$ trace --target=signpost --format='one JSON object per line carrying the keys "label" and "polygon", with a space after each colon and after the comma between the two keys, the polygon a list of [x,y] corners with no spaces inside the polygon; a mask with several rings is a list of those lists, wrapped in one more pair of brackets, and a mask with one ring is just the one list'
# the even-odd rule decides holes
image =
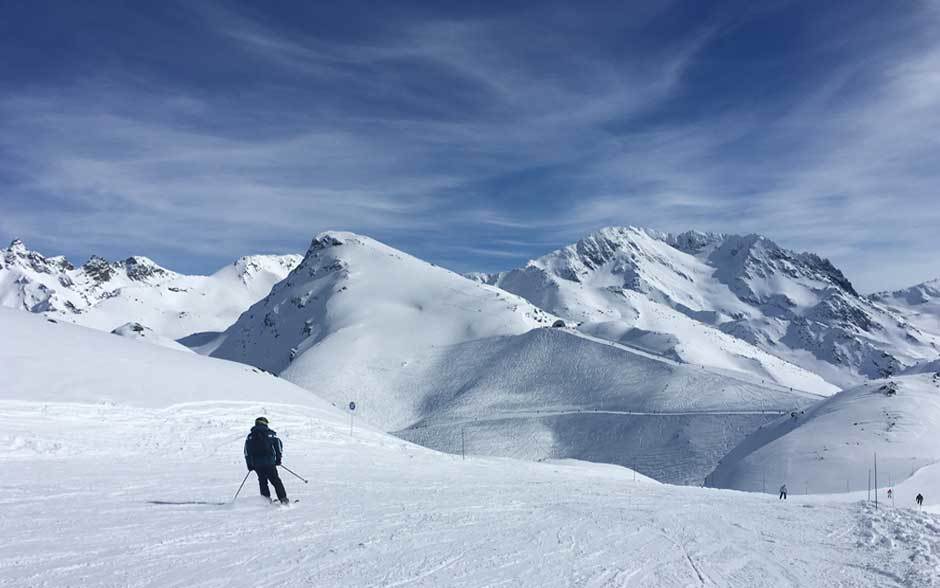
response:
{"label": "signpost", "polygon": [[354,401],[350,401],[348,406],[350,413],[350,436],[354,435],[353,434],[353,428],[354,412],[356,408],[356,404]]}

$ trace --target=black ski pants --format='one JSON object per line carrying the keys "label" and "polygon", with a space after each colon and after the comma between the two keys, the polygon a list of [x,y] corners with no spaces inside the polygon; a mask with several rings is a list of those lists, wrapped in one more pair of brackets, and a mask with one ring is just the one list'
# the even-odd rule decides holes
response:
{"label": "black ski pants", "polygon": [[286,491],[277,471],[276,466],[273,465],[269,466],[256,466],[254,469],[258,477],[261,495],[270,498],[270,491],[268,485],[269,480],[274,487],[278,499],[283,502],[287,501]]}

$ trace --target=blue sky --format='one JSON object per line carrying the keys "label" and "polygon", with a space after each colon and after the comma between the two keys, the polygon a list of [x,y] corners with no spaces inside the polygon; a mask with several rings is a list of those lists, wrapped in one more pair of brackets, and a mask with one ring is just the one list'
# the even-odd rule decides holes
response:
{"label": "blue sky", "polygon": [[359,231],[457,271],[509,269],[607,224],[646,226],[666,231],[701,230],[765,234],[785,246],[831,257],[863,291],[908,285],[940,275],[940,10],[929,2],[636,2],[630,3],[316,2],[7,2],[0,27],[0,239],[23,238],[33,249],[82,260],[93,253],[115,258],[140,253],[178,271],[208,272],[245,253],[303,251],[313,235],[326,228]]}

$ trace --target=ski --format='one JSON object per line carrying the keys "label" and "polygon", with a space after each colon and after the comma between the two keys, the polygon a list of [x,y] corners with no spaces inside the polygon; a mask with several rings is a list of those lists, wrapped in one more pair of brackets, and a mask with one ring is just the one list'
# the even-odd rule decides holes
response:
{"label": "ski", "polygon": [[208,505],[223,506],[229,504],[225,502],[199,501],[172,501],[156,500],[147,501],[148,504],[161,505]]}

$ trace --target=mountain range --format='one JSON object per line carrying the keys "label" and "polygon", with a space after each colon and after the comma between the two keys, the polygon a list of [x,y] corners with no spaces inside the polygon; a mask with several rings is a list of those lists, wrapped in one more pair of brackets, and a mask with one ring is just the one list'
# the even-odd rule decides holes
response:
{"label": "mountain range", "polygon": [[580,329],[606,338],[650,347],[694,363],[703,361],[699,356],[708,349],[725,351],[743,341],[781,359],[811,371],[840,387],[856,385],[868,379],[890,376],[922,361],[934,360],[940,354],[937,291],[928,284],[888,295],[865,296],[858,293],[842,272],[820,256],[786,250],[765,237],[693,232],[670,234],[630,227],[604,228],[571,245],[529,262],[524,268],[493,274],[470,274],[474,278],[519,295],[546,310],[580,323]]}
{"label": "mountain range", "polygon": [[[723,457],[745,462],[751,453],[792,446],[762,441],[770,430],[783,439],[797,419],[831,395],[837,407],[842,389],[931,376],[940,362],[940,302],[935,281],[894,292],[860,295],[841,271],[820,256],[783,249],[765,237],[692,232],[671,234],[629,227],[611,227],[507,272],[462,276],[359,234],[330,231],[315,236],[304,256],[246,256],[208,276],[183,276],[140,256],[114,262],[95,257],[77,268],[63,257],[46,257],[15,240],[0,256],[0,305],[45,315],[49,320],[75,323],[136,341],[248,364],[304,388],[337,407],[356,406],[353,416],[402,438],[444,451],[543,459],[576,458],[631,466],[662,481],[751,488],[755,478]],[[916,411],[907,393],[891,400],[913,415]],[[913,437],[901,439],[898,454],[911,451]]]}
{"label": "mountain range", "polygon": [[265,255],[246,256],[208,276],[183,275],[161,267],[149,258],[134,256],[121,261],[110,261],[94,256],[80,266],[75,266],[62,256],[48,257],[28,249],[22,241],[14,240],[6,250],[0,250],[0,306],[25,310],[108,332],[130,322],[139,323],[166,337],[177,339],[197,333],[220,331],[229,326],[248,306],[268,293],[301,259],[296,255],[273,256]]}

